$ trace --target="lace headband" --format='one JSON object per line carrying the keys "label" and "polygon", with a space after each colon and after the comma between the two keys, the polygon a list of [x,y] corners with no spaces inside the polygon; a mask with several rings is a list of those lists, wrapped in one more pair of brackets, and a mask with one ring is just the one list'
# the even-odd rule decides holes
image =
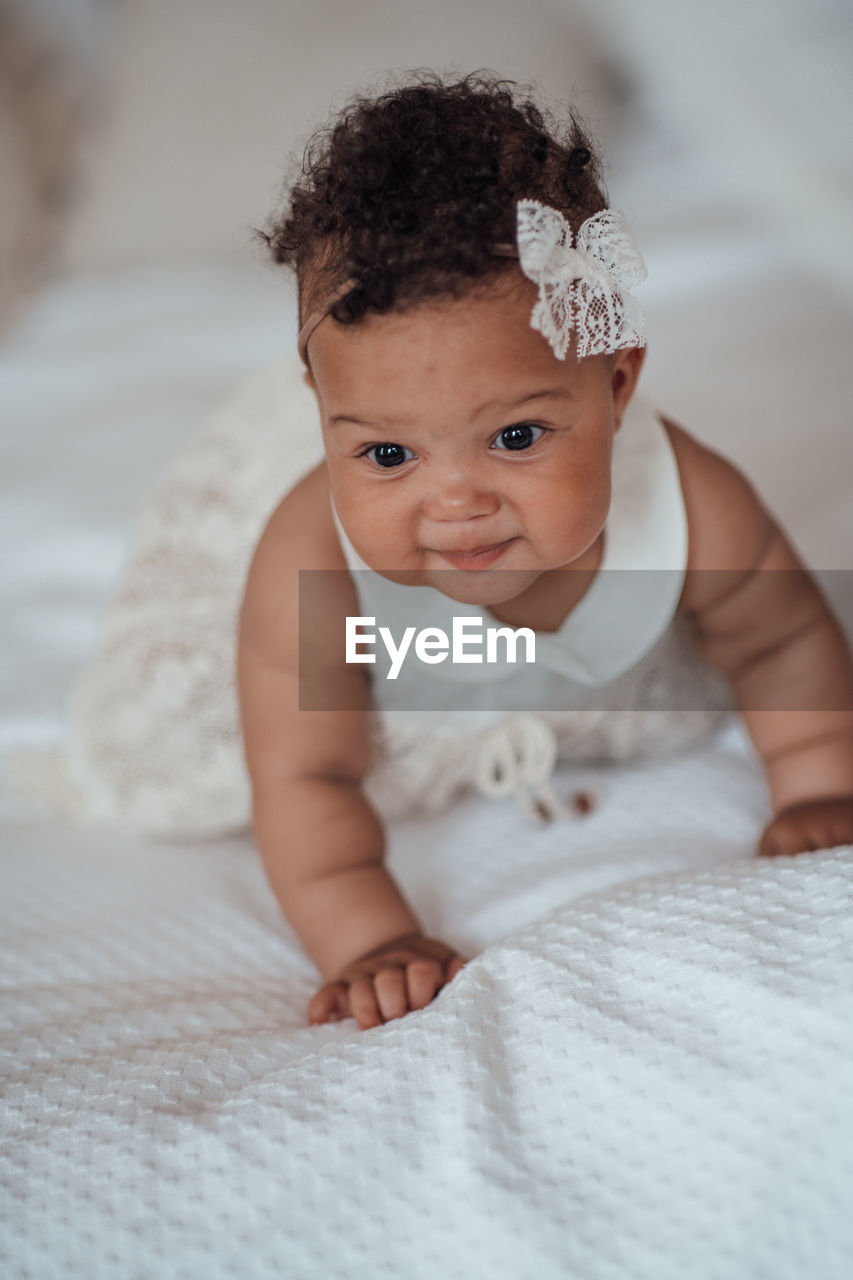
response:
{"label": "lace headband", "polygon": [[[529,324],[547,339],[558,359],[565,359],[572,330],[577,334],[577,358],[646,344],[645,315],[629,289],[647,278],[647,270],[622,213],[604,208],[581,224],[574,247],[571,226],[559,211],[529,199],[517,204],[517,246],[499,243],[493,250],[496,256],[517,258],[524,274],[538,285],[539,293]],[[307,366],[307,340],[336,304],[354,288],[358,281],[349,278],[309,315],[298,334],[298,352]]]}

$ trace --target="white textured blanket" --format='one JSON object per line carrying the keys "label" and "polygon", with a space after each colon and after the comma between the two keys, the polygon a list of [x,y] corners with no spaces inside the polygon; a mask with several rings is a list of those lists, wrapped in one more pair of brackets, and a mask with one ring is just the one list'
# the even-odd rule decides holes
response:
{"label": "white textured blanket", "polygon": [[61,1276],[231,1278],[469,1277],[603,1280],[759,1277],[848,1280],[853,1243],[853,848],[767,861],[751,856],[764,805],[757,769],[737,725],[677,761],[607,771],[603,806],[589,817],[535,831],[510,801],[466,800],[449,814],[392,826],[390,864],[428,926],[473,958],[429,1008],[365,1033],[352,1020],[312,1030],[303,1012],[318,977],[279,914],[248,841],[162,847],[138,838],[28,827],[10,835],[4,860],[3,1275],[14,1280]]}

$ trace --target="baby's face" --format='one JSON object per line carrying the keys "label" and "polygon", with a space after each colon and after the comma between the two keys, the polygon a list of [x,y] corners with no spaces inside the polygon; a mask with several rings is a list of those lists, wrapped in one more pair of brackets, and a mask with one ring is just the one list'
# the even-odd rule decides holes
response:
{"label": "baby's face", "polygon": [[328,320],[315,329],[310,347],[313,382],[319,403],[332,497],[340,519],[356,551],[371,568],[398,584],[433,586],[458,601],[489,606],[514,598],[547,571],[571,566],[596,540],[609,513],[612,442],[639,373],[644,352],[633,348],[610,356],[557,359],[545,339],[529,323],[537,292],[531,283],[510,277],[483,294],[421,305],[399,314],[371,315],[347,327]]}

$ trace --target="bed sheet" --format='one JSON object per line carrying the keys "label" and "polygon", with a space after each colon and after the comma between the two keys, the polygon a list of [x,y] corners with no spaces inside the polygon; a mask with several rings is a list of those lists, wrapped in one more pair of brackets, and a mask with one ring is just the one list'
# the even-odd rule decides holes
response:
{"label": "bed sheet", "polygon": [[[186,845],[56,823],[35,798],[0,792],[2,859],[2,1273],[17,1280],[65,1276],[304,1277],[398,1276],[587,1277],[848,1277],[853,1256],[853,911],[853,848],[766,862],[752,856],[769,804],[758,764],[737,720],[674,760],[608,770],[559,770],[557,787],[592,786],[602,800],[591,816],[537,829],[509,802],[468,799],[446,814],[391,824],[389,864],[426,926],[472,959],[427,1010],[365,1033],[352,1022],[308,1029],[303,1015],[318,976],[278,911],[248,837]],[[165,462],[236,380],[273,358],[294,333],[292,297],[265,276],[209,264],[68,280],[43,296],[0,351],[0,394],[5,409],[2,708],[0,748],[50,741],[61,731],[66,697],[93,645],[99,616],[121,570],[135,513]],[[688,338],[676,248],[650,298],[649,389],[700,435],[743,459],[815,562],[842,569],[850,548],[844,420],[851,376],[833,343],[843,331],[836,304],[803,276],[795,310],[786,307],[775,270],[712,258],[687,283],[700,300]],[[729,373],[722,387],[703,371],[709,348]],[[805,313],[814,345],[804,367],[800,321]],[[759,406],[756,378],[771,370]]]}

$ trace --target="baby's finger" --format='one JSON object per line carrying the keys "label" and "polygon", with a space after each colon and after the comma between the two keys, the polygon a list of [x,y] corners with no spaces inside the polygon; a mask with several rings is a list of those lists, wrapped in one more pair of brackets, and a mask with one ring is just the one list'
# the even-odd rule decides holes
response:
{"label": "baby's finger", "polygon": [[402,968],[394,966],[380,969],[374,976],[373,983],[382,1016],[386,1021],[404,1016],[409,1010],[407,998],[405,977]]}
{"label": "baby's finger", "polygon": [[406,978],[408,990],[409,1004],[412,1010],[423,1008],[430,1003],[443,981],[443,967],[438,961],[425,958],[420,958],[409,962],[406,968]]}
{"label": "baby's finger", "polygon": [[346,1014],[346,984],[339,982],[326,985],[312,997],[307,1010],[309,1025],[315,1025],[324,1023],[334,1014],[340,1017]]}
{"label": "baby's finger", "polygon": [[454,956],[448,964],[446,974],[447,972],[446,981],[449,983],[461,969],[465,967],[468,960],[460,956]]}
{"label": "baby's finger", "polygon": [[360,1029],[368,1029],[381,1024],[383,1020],[378,1009],[372,978],[368,976],[354,978],[349,987],[349,1002],[352,1014],[356,1019]]}

